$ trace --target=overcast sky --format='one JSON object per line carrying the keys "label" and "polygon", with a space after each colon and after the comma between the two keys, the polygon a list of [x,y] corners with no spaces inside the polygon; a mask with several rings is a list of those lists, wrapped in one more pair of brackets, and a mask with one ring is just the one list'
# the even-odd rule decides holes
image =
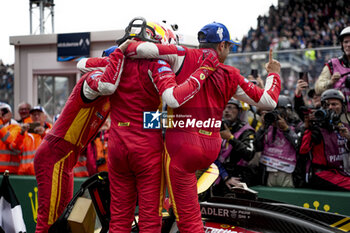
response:
{"label": "overcast sky", "polygon": [[[155,0],[59,0],[54,0],[55,5],[54,10],[54,25],[55,33],[63,33],[97,31],[124,29],[134,17],[141,16],[150,21],[160,21],[165,20],[169,23],[174,23],[178,24],[180,33],[196,36],[201,27],[208,23],[215,21],[225,24],[230,32],[232,38],[236,38],[241,39],[243,35],[247,33],[250,27],[256,28],[257,20],[258,15],[262,15],[267,14],[269,8],[272,4],[277,6],[277,0],[211,0],[202,0],[198,1],[194,0],[161,1]],[[9,36],[30,35],[29,10],[29,0],[0,0],[0,22],[1,26],[0,39],[0,57],[6,65],[14,63],[14,46],[9,45]],[[33,34],[39,34],[39,11],[34,9],[33,22]],[[49,17],[46,23],[46,33],[52,33],[51,20]],[[47,18],[49,11],[45,9],[45,18]]]}

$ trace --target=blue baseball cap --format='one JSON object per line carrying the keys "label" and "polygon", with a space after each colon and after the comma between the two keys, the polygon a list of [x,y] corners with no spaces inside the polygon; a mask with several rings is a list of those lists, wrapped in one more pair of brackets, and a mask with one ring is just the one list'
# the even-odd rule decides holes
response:
{"label": "blue baseball cap", "polygon": [[113,46],[103,51],[102,56],[103,57],[104,57],[108,56],[118,48],[118,46]]}
{"label": "blue baseball cap", "polygon": [[[235,43],[231,38],[229,32],[226,27],[226,26],[220,23],[214,22],[204,26],[198,33],[198,39],[199,43],[219,43],[223,41],[226,41],[235,44]],[[200,33],[203,33],[205,36],[205,38],[201,38],[199,37]]]}

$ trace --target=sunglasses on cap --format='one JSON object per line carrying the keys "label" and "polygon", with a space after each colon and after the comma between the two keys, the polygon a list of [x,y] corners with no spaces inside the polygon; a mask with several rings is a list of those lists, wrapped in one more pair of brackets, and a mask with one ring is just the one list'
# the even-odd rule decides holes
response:
{"label": "sunglasses on cap", "polygon": [[2,115],[4,115],[8,113],[10,111],[6,108],[2,108],[1,111]]}

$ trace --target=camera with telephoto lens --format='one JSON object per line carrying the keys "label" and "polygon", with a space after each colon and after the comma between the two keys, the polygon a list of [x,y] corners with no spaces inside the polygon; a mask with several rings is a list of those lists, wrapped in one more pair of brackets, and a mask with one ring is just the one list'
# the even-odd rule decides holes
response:
{"label": "camera with telephoto lens", "polygon": [[278,116],[280,115],[280,111],[276,109],[268,112],[264,115],[264,119],[265,125],[271,125],[271,124],[279,119]]}
{"label": "camera with telephoto lens", "polygon": [[314,118],[311,122],[312,125],[324,128],[327,128],[331,130],[337,130],[338,128],[339,123],[341,123],[340,116],[337,114],[332,110],[320,108],[321,109],[317,109],[314,113],[313,112]]}
{"label": "camera with telephoto lens", "polygon": [[326,120],[329,116],[329,111],[325,110],[327,109],[320,108],[322,109],[317,109],[314,113],[315,119],[318,121],[322,121]]}

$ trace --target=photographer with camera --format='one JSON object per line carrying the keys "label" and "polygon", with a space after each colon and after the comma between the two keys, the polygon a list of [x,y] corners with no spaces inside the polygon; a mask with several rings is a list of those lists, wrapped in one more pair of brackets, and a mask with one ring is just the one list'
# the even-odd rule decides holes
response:
{"label": "photographer with camera", "polygon": [[[327,62],[322,71],[318,79],[315,84],[315,89],[317,94],[321,94],[324,91],[328,89],[333,88],[340,90],[345,96],[347,102],[348,108],[348,113],[350,110],[350,103],[349,99],[350,95],[350,25],[342,30],[338,38],[339,42],[340,42],[341,48],[344,54],[338,58],[333,58]],[[347,119],[341,120],[344,122],[349,122],[348,116]]]}
{"label": "photographer with camera", "polygon": [[272,111],[262,113],[263,125],[258,131],[256,135],[256,151],[261,151],[260,163],[262,166],[262,170],[261,168],[263,183],[268,186],[287,187],[295,187],[292,174],[294,171],[296,164],[296,154],[299,138],[297,133],[300,121],[299,119],[293,110],[291,99],[284,95],[280,95],[276,109]]}
{"label": "photographer with camera", "polygon": [[349,124],[341,123],[340,116],[345,110],[345,97],[341,91],[334,89],[329,89],[322,93],[321,100],[322,108],[305,116],[305,131],[301,141],[300,154],[306,156],[311,153],[311,167],[307,170],[308,183],[311,188],[342,191],[350,190],[350,166],[349,162],[350,156],[349,152],[350,144],[350,139]]}
{"label": "photographer with camera", "polygon": [[257,169],[248,165],[248,163],[253,157],[255,153],[255,148],[254,144],[255,136],[255,130],[247,123],[241,120],[240,117],[242,113],[242,106],[241,102],[233,98],[231,98],[225,108],[223,114],[223,120],[220,132],[222,139],[221,149],[218,158],[215,162],[219,169],[220,177],[216,182],[216,184],[213,188],[214,195],[223,196],[228,193],[232,187],[237,186],[239,182],[245,182],[248,186],[257,185]]}

